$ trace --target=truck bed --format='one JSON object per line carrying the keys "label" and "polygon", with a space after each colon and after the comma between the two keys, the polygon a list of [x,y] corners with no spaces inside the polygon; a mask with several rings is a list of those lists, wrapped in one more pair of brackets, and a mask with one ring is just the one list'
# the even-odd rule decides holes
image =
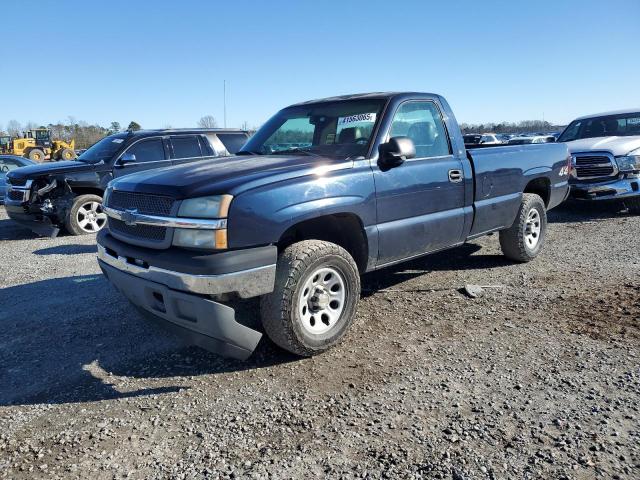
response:
{"label": "truck bed", "polygon": [[523,192],[527,190],[527,186],[538,186],[534,183],[550,182],[549,198],[542,198],[550,209],[561,203],[564,199],[568,182],[567,168],[569,155],[566,145],[553,143],[546,144],[536,144],[488,147],[467,150],[467,155],[471,163],[475,179],[473,201],[475,213],[474,220],[469,236],[471,238],[496,230],[510,226],[513,222],[517,214]]}

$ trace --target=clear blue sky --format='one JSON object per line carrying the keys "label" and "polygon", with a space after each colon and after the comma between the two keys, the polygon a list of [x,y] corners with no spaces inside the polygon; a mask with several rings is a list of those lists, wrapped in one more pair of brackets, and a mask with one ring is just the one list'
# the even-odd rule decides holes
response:
{"label": "clear blue sky", "polygon": [[[4,59],[0,64],[0,129],[11,119],[46,123],[73,118],[107,126],[117,120],[124,126],[134,119],[145,127],[193,127],[202,115],[212,114],[223,124],[223,78],[229,82],[228,126],[259,125],[279,108],[294,102],[331,95],[370,91],[415,90],[445,94],[460,121],[473,122],[536,119],[565,123],[577,115],[640,105],[640,66],[637,41],[640,24],[640,0],[522,1],[327,1],[120,1],[30,1],[6,0],[2,2]],[[37,13],[39,33],[20,20]]]}

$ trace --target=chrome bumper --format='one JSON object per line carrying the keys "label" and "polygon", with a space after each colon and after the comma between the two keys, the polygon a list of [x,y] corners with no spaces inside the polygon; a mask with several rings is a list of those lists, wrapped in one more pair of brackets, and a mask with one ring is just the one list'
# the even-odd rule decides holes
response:
{"label": "chrome bumper", "polygon": [[634,176],[619,179],[606,183],[575,183],[571,184],[571,196],[576,199],[591,200],[622,200],[627,197],[640,196],[640,177]]}
{"label": "chrome bumper", "polygon": [[145,265],[141,262],[136,263],[137,260],[109,254],[105,248],[98,243],[98,259],[116,269],[146,280],[164,285],[171,289],[197,294],[210,295],[215,295],[227,293],[236,293],[242,298],[248,298],[263,295],[271,292],[274,288],[276,269],[276,264],[236,272],[214,275],[197,275],[178,272]]}

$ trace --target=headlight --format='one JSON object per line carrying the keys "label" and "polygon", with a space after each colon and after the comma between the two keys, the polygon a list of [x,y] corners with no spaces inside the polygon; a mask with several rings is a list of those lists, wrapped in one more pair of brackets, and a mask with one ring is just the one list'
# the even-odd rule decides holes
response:
{"label": "headlight", "polygon": [[179,217],[216,219],[217,218],[226,218],[228,213],[230,203],[233,197],[230,195],[221,195],[217,196],[210,196],[191,199],[187,199],[182,202],[178,212]]}
{"label": "headlight", "polygon": [[[233,197],[230,195],[219,195],[182,200],[178,213],[178,217],[189,218],[222,219],[227,218],[230,204]],[[216,230],[206,229],[194,229],[176,228],[174,232],[173,241],[173,245],[185,248],[208,249],[222,250],[227,248],[227,229],[221,229]]]}
{"label": "headlight", "polygon": [[628,172],[633,171],[640,170],[640,155],[629,155],[623,156],[616,157],[616,161],[618,165],[620,172]]}

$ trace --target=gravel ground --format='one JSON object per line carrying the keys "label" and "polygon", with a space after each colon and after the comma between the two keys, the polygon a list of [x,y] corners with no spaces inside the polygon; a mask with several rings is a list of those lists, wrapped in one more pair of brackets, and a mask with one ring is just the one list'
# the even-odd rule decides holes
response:
{"label": "gravel ground", "polygon": [[[193,347],[185,347],[143,322],[99,274],[93,237],[38,238],[13,224],[0,209],[0,478],[456,478],[640,478],[640,261],[638,257],[639,219],[610,208],[568,205],[550,213],[550,234],[543,255],[528,265],[512,265],[501,256],[496,236],[364,277],[362,299],[355,324],[343,345],[313,359],[295,359],[264,340],[249,362],[225,360]],[[470,299],[458,290],[465,284],[490,285],[480,298]],[[256,317],[256,303],[248,301],[241,315]]]}

